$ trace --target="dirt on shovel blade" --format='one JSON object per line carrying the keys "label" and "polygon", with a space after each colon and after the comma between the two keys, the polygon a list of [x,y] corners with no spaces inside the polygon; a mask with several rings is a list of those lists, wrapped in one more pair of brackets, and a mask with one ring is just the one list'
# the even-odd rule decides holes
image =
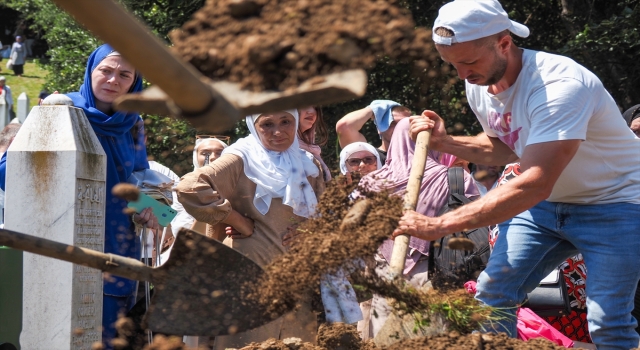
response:
{"label": "dirt on shovel blade", "polygon": [[195,13],[191,20],[169,35],[176,52],[207,76],[215,80],[224,80],[240,83],[242,88],[254,91],[281,90],[298,86],[301,82],[326,74],[357,68],[370,69],[380,57],[416,63],[416,67],[426,68],[438,58],[431,41],[430,31],[423,28],[416,29],[409,11],[398,7],[396,0],[208,0],[204,7]]}

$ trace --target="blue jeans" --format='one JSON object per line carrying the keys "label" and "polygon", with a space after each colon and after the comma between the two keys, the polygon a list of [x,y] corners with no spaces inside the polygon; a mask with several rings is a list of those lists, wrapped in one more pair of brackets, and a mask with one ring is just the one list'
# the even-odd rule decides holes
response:
{"label": "blue jeans", "polygon": [[493,331],[506,333],[513,337],[517,336],[517,324],[515,314],[518,305],[524,301],[527,293],[534,289],[540,281],[564,260],[578,253],[582,253],[587,269],[586,293],[589,331],[593,341],[601,349],[630,349],[638,346],[639,336],[635,331],[636,321],[631,315],[634,305],[634,295],[640,276],[640,205],[627,203],[592,205],[578,205],[543,201],[534,207],[499,225],[500,233],[486,269],[479,275],[476,298],[485,304],[500,309],[496,315],[503,319],[490,325]]}

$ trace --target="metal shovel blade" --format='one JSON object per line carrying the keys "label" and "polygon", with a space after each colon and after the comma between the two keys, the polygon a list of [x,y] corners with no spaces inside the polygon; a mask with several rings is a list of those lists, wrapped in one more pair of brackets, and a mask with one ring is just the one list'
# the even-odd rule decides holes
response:
{"label": "metal shovel blade", "polygon": [[77,264],[94,268],[115,275],[136,280],[152,281],[155,289],[149,310],[144,321],[152,331],[177,335],[193,335],[210,336],[231,334],[246,331],[263,325],[281,316],[280,314],[267,314],[260,304],[245,297],[246,287],[259,280],[264,273],[261,267],[245,256],[220,242],[190,230],[182,229],[175,242],[170,257],[166,263],[158,268],[151,268],[138,260],[62,243],[9,230],[0,229],[0,245]]}
{"label": "metal shovel blade", "polygon": [[[223,81],[210,82],[209,86],[234,108],[233,112],[225,109],[225,117],[235,120],[250,114],[272,112],[309,106],[318,106],[341,102],[363,96],[366,92],[367,80],[366,71],[359,69],[355,69],[316,77],[302,83],[298,86],[285,91],[275,91],[253,92],[241,89],[240,84]],[[182,117],[182,112],[176,102],[159,87],[154,85],[139,93],[122,95],[113,102],[115,110],[133,111],[177,117]],[[220,118],[214,113],[208,118],[192,118],[190,121],[193,126],[199,129],[214,132],[222,132],[229,128],[227,123],[214,122]]]}
{"label": "metal shovel blade", "polygon": [[222,132],[232,128],[237,120],[249,114],[271,112],[302,107],[323,105],[344,101],[363,96],[366,90],[367,80],[365,72],[361,70],[348,71],[310,79],[296,88],[287,91],[254,93],[243,90],[236,84],[224,81],[212,82],[193,67],[168,49],[167,45],[156,36],[148,27],[127,11],[117,1],[111,0],[90,1],[66,0],[53,0],[57,5],[70,14],[80,23],[98,37],[109,43],[140,72],[157,87],[141,94],[125,95],[113,103],[117,110],[134,111],[186,118],[197,129],[210,132]]}
{"label": "metal shovel blade", "polygon": [[154,331],[169,334],[211,336],[232,334],[249,330],[263,325],[282,315],[276,314],[266,314],[263,307],[256,302],[245,298],[246,286],[257,281],[263,274],[262,268],[250,259],[222,243],[190,230],[182,230],[174,244],[170,258],[160,269],[166,270],[166,279],[162,283],[154,285],[155,291],[150,308],[145,319],[148,328]]}

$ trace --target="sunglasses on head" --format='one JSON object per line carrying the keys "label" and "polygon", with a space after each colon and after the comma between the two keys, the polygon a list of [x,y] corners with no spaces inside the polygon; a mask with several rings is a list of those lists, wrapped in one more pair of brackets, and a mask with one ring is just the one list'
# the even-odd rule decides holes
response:
{"label": "sunglasses on head", "polygon": [[196,139],[205,139],[214,138],[224,142],[228,145],[230,140],[230,136],[218,135],[195,135]]}
{"label": "sunglasses on head", "polygon": [[366,165],[371,165],[376,164],[377,160],[378,159],[374,156],[366,156],[368,157],[358,158],[350,158],[345,161],[348,165],[353,167],[358,166],[362,163]]}

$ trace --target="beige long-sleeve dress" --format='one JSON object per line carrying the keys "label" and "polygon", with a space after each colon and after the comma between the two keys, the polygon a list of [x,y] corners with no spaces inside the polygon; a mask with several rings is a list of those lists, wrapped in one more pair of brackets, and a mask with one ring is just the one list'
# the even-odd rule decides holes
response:
{"label": "beige long-sleeve dress", "polygon": [[[305,220],[307,218],[295,215],[291,207],[283,204],[281,198],[273,199],[268,212],[263,216],[252,203],[257,185],[245,175],[243,160],[238,156],[231,154],[225,154],[210,164],[184,176],[177,187],[178,198],[188,213],[201,222],[216,224],[224,220],[233,209],[254,221],[254,232],[250,237],[242,239],[226,238],[222,243],[241,252],[261,266],[267,265],[276,257],[286,251],[281,239],[287,232],[288,227]],[[316,316],[311,310],[308,303],[302,303],[301,308],[266,325],[250,331],[234,335],[216,337],[214,349],[239,348],[252,342],[260,342],[270,338],[282,339],[295,336],[307,342],[315,342],[317,325]],[[309,182],[318,198],[324,189],[323,173],[320,167],[320,174],[317,178],[308,177]]]}

